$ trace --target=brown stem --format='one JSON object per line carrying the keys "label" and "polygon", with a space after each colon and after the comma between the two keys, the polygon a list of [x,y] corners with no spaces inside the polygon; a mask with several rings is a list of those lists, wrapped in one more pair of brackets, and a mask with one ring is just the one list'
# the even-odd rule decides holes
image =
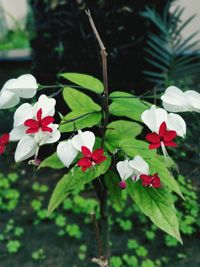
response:
{"label": "brown stem", "polygon": [[[110,236],[109,231],[108,214],[107,191],[106,185],[105,185],[104,181],[104,177],[101,177],[99,182],[99,180],[94,181],[95,188],[100,202],[101,225],[101,235],[103,243],[103,258],[94,259],[96,263],[103,267],[109,267],[110,247]],[[108,88],[108,82],[107,59],[107,54],[106,49],[104,45],[98,32],[90,12],[90,10],[86,10],[86,13],[88,17],[91,27],[96,38],[98,42],[100,49],[102,61],[102,69],[103,79],[104,91],[102,101],[102,116],[103,120],[102,127],[102,140],[101,145],[102,149],[104,147],[105,139],[105,133],[109,118],[109,111]]]}

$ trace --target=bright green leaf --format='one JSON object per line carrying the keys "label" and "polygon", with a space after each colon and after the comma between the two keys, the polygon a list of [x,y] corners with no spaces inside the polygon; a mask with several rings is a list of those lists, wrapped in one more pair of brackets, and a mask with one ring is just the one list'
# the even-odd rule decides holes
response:
{"label": "bright green leaf", "polygon": [[103,162],[101,164],[97,165],[93,168],[88,169],[84,172],[82,172],[81,168],[76,166],[70,170],[68,174],[64,175],[57,184],[52,195],[48,208],[48,215],[50,215],[57,206],[71,193],[75,192],[80,189],[82,189],[85,185],[106,172],[110,166],[111,160],[109,156],[107,156],[107,159]]}
{"label": "bright green leaf", "polygon": [[70,132],[74,130],[75,127],[77,130],[87,128],[85,127],[89,127],[89,128],[100,123],[102,117],[101,112],[95,112],[97,111],[91,112],[86,112],[81,110],[77,110],[71,112],[64,117],[60,124],[59,130],[62,132]]}
{"label": "bright green leaf", "polygon": [[142,112],[149,108],[150,105],[151,104],[145,101],[142,101],[133,95],[125,92],[124,92],[117,91],[110,94],[109,98],[113,101],[109,108],[111,114],[115,116],[123,117],[127,117],[134,120],[138,121],[142,121],[141,118],[141,116]]}
{"label": "bright green leaf", "polygon": [[55,169],[59,169],[66,168],[63,163],[62,163],[58,157],[57,153],[56,152],[54,153],[50,156],[43,160],[39,167],[40,170],[40,168],[49,167]]}
{"label": "bright green leaf", "polygon": [[65,101],[71,110],[81,110],[86,112],[95,111],[101,111],[101,107],[93,101],[90,97],[83,93],[69,87],[65,87],[63,91],[63,97]]}
{"label": "bright green leaf", "polygon": [[100,94],[103,92],[104,88],[104,87],[101,81],[94,77],[89,75],[77,73],[64,73],[60,75],[60,76],[84,88],[94,92],[98,94]]}
{"label": "bright green leaf", "polygon": [[120,147],[119,146],[119,143],[123,140],[127,140],[127,144],[130,140],[134,140],[134,138],[138,135],[139,135],[142,130],[142,126],[139,124],[134,122],[123,120],[119,120],[111,123],[107,126],[106,136],[105,137],[106,145],[111,152],[114,152],[116,148]]}
{"label": "bright green leaf", "polygon": [[155,225],[170,235],[176,238],[179,242],[183,243],[182,242],[179,231],[179,225],[173,201],[173,198],[170,192],[166,188],[158,189],[143,187],[140,182],[133,183],[132,181],[128,181],[127,188],[128,192],[130,196],[137,205],[143,212],[144,214],[150,218]]}

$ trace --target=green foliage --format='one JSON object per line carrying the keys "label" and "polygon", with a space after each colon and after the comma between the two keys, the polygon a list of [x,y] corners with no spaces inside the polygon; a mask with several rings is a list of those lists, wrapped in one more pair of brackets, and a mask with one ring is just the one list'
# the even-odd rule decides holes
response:
{"label": "green foliage", "polygon": [[79,168],[75,167],[70,170],[68,174],[64,175],[61,179],[57,184],[55,188],[49,204],[48,211],[49,216],[55,208],[71,193],[73,192],[77,192],[77,190],[83,189],[84,185],[92,181],[93,180],[106,172],[110,166],[111,160],[109,156],[107,156],[107,158],[104,162],[99,165],[97,165],[93,168],[91,168],[84,172]]}
{"label": "green foliage", "polygon": [[12,253],[17,253],[21,246],[21,243],[17,240],[12,240],[8,241],[8,242],[6,246],[9,253],[14,254]]}
{"label": "green foliage", "polygon": [[44,160],[42,162],[39,167],[39,169],[42,168],[47,167],[55,169],[60,169],[65,168],[64,164],[62,163],[58,157],[57,153],[56,152],[54,153],[50,156],[48,157]]}
{"label": "green foliage", "polygon": [[64,73],[60,75],[60,76],[76,84],[85,89],[87,89],[98,94],[100,94],[102,93],[104,88],[102,82],[96,78],[93,77],[89,75],[77,73]]}
{"label": "green foliage", "polygon": [[101,107],[94,102],[90,97],[83,93],[69,87],[66,87],[63,91],[63,97],[69,108],[73,111],[63,117],[60,126],[60,131],[63,132],[69,132],[74,130],[75,127],[78,131],[78,129],[82,129],[87,127],[91,127],[99,123],[101,119]]}
{"label": "green foliage", "polygon": [[29,48],[29,42],[28,37],[26,32],[19,30],[15,30],[17,31],[9,31],[7,35],[2,39],[0,41],[0,50],[9,50],[16,49]]}
{"label": "green foliage", "polygon": [[129,182],[127,188],[130,196],[140,208],[144,213],[146,215],[161,229],[177,239],[178,241],[182,242],[179,231],[179,225],[178,220],[176,216],[176,212],[173,201],[171,193],[166,189],[160,189],[146,188],[142,187],[140,183],[133,183]]}
{"label": "green foliage", "polygon": [[67,224],[66,229],[66,231],[70,237],[75,237],[73,238],[80,239],[82,235],[82,234],[78,225],[74,224]]}
{"label": "green foliage", "polygon": [[141,117],[142,112],[146,110],[150,105],[148,102],[142,101],[136,96],[133,95],[129,93],[117,91],[110,94],[109,98],[113,101],[109,108],[111,114],[118,117],[126,117],[136,121],[142,122]]}
{"label": "green foliage", "polygon": [[[170,6],[170,1],[166,6],[164,12],[162,16],[155,11],[155,9],[147,7],[145,11],[141,14],[146,18],[156,27],[157,33],[149,31],[149,38],[145,49],[147,53],[146,60],[151,64],[151,69],[144,72],[149,80],[157,84],[164,85],[169,85],[170,82],[177,83],[181,79],[185,79],[186,84],[188,78],[198,74],[200,70],[199,56],[195,54],[194,48],[200,43],[196,38],[199,32],[191,32],[189,36],[186,39],[182,38],[182,34],[190,23],[193,22],[195,15],[189,17],[186,21],[182,22],[181,18],[185,9],[181,7],[176,7],[169,17],[167,16]],[[193,55],[188,55],[188,51],[190,51],[193,50]],[[153,66],[154,70],[151,70]],[[185,73],[187,74],[185,78]]]}
{"label": "green foliage", "polygon": [[41,249],[39,249],[33,252],[32,255],[32,259],[35,261],[39,261],[47,259],[46,258],[46,256],[44,251],[41,247]]}

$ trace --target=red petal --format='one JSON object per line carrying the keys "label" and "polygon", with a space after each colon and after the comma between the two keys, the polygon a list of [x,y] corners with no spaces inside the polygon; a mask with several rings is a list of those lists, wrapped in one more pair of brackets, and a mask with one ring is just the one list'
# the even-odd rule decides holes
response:
{"label": "red petal", "polygon": [[92,165],[92,163],[90,159],[86,157],[85,158],[81,158],[78,162],[78,166],[81,167],[79,166],[86,167],[91,167]]}
{"label": "red petal", "polygon": [[40,123],[42,116],[42,109],[40,108],[37,113],[37,119]]}
{"label": "red petal", "polygon": [[0,145],[0,155],[2,155],[4,153],[5,149],[5,145]]}
{"label": "red petal", "polygon": [[3,134],[0,138],[0,144],[4,144],[3,145],[8,143],[9,141],[9,134]]}
{"label": "red petal", "polygon": [[82,153],[85,157],[90,158],[92,155],[92,153],[87,147],[83,146],[81,148]]}
{"label": "red petal", "polygon": [[158,134],[154,133],[151,133],[147,134],[145,138],[148,142],[155,143],[159,143],[160,141],[160,136]]}
{"label": "red petal", "polygon": [[53,131],[52,128],[48,127],[42,127],[42,131],[47,131],[51,133]]}
{"label": "red petal", "polygon": [[92,159],[95,161],[99,160],[103,155],[104,154],[104,150],[100,148],[98,149],[96,149],[92,154]]}
{"label": "red petal", "polygon": [[173,139],[177,137],[177,135],[176,131],[168,131],[164,134],[163,138],[164,142],[169,142],[173,140]]}
{"label": "red petal", "polygon": [[94,161],[96,162],[94,163],[99,164],[106,160],[108,158],[105,156],[103,156],[97,160]]}
{"label": "red petal", "polygon": [[41,125],[44,126],[44,127],[49,125],[49,124],[54,122],[54,118],[52,116],[48,116],[44,118],[41,120]]}
{"label": "red petal", "polygon": [[39,128],[39,125],[37,121],[33,119],[29,119],[25,121],[24,124],[26,126],[34,129],[35,128]]}
{"label": "red petal", "polygon": [[160,177],[159,179],[158,175],[157,177],[153,178],[151,183],[152,185],[152,187],[157,188],[161,187]]}
{"label": "red petal", "polygon": [[37,128],[28,128],[30,129],[26,130],[26,134],[27,134],[37,133],[39,131],[39,127]]}
{"label": "red petal", "polygon": [[171,147],[177,147],[177,144],[174,142],[164,142],[165,147],[168,147],[166,146]]}
{"label": "red petal", "polygon": [[161,137],[165,135],[163,134],[165,134],[167,130],[167,126],[165,122],[163,122],[160,126],[159,130],[159,134]]}
{"label": "red petal", "polygon": [[161,145],[161,143],[157,143],[155,144],[151,144],[149,145],[149,149],[156,149],[160,147]]}
{"label": "red petal", "polygon": [[91,167],[85,166],[83,167],[82,168],[82,172],[84,172],[89,168]]}
{"label": "red petal", "polygon": [[145,186],[149,186],[151,183],[151,179],[152,181],[151,176],[146,175],[142,174],[141,176],[140,174],[140,178],[142,181],[142,185]]}

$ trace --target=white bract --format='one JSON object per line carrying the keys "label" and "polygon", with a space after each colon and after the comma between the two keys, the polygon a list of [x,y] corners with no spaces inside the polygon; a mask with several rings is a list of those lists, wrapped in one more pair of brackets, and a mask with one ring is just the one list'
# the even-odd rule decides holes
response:
{"label": "white bract", "polygon": [[137,181],[142,173],[148,175],[149,173],[149,166],[144,160],[141,156],[137,155],[132,160],[126,159],[123,161],[119,161],[116,165],[116,167],[122,181],[126,181],[127,179],[131,177],[133,181]]}
{"label": "white bract", "polygon": [[19,103],[21,97],[22,98],[27,98],[25,99],[31,98],[35,95],[38,87],[37,82],[34,76],[30,74],[25,74],[23,75],[22,75],[16,79],[11,79],[6,82],[0,92],[0,109],[6,109],[11,108],[15,106]]}
{"label": "white bract", "polygon": [[144,123],[151,131],[156,133],[159,134],[159,129],[162,123],[165,122],[168,130],[172,130],[176,131],[177,135],[181,137],[184,137],[186,133],[186,124],[182,117],[180,115],[172,113],[166,113],[168,112],[164,109],[160,108],[156,108],[155,104],[154,106],[153,104],[150,109],[147,110],[142,113],[141,118]]}
{"label": "white bract", "polygon": [[26,121],[31,119],[37,121],[37,114],[40,109],[42,110],[42,119],[48,116],[53,116],[55,112],[55,106],[56,102],[54,98],[49,98],[45,95],[41,95],[38,100],[33,106],[28,103],[22,104],[16,111],[14,115],[14,125],[13,129],[10,133],[10,141],[19,141],[15,153],[15,160],[16,162],[24,160],[29,158],[38,153],[39,147],[45,144],[54,143],[60,139],[60,133],[58,129],[59,125],[58,124],[50,123],[48,126],[52,132],[44,131],[39,126],[37,132],[33,133],[27,133],[27,128],[24,124]]}
{"label": "white bract", "polygon": [[57,154],[60,159],[64,165],[68,168],[70,168],[69,167],[76,157],[79,150],[81,153],[81,147],[84,146],[88,148],[91,152],[93,149],[93,147],[95,143],[95,136],[92,131],[87,131],[81,132],[83,131],[79,130],[77,136],[76,134],[73,138],[66,141],[63,141],[58,144],[57,149]]}
{"label": "white bract", "polygon": [[184,112],[191,111],[200,112],[200,94],[197,92],[193,90],[189,90],[184,92],[182,91],[178,88],[174,86],[169,86],[165,91],[164,95],[161,96],[161,98],[163,102],[163,106],[167,111],[172,112]]}

